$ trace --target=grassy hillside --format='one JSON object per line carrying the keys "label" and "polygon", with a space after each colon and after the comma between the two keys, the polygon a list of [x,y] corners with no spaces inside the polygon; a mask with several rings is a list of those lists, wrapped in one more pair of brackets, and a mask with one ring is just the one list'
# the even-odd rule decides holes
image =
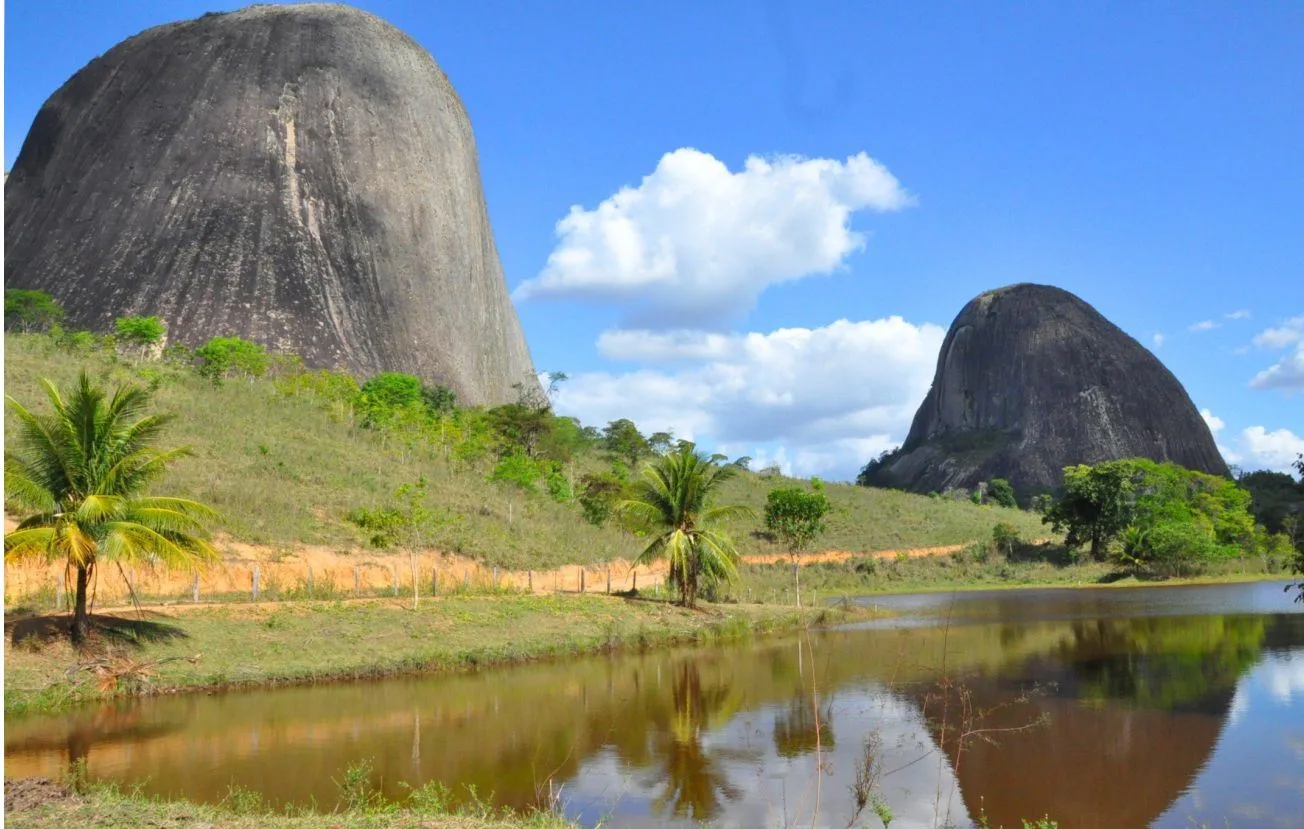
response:
{"label": "grassy hillside", "polygon": [[[84,368],[101,381],[115,384],[129,381],[156,385],[155,405],[178,416],[165,438],[165,445],[189,444],[195,456],[177,464],[156,489],[203,500],[224,513],[223,530],[236,540],[277,548],[309,544],[344,550],[363,544],[363,536],[345,517],[351,509],[384,505],[398,486],[425,475],[433,501],[460,518],[435,538],[437,546],[504,567],[539,568],[633,556],[641,548],[639,540],[613,527],[597,528],[584,521],[576,503],[557,503],[542,493],[526,494],[486,481],[489,461],[469,464],[447,459],[442,451],[426,445],[403,446],[374,432],[339,421],[311,399],[280,394],[271,380],[229,381],[218,387],[185,368],[154,362],[139,366],[104,352],[78,356],[54,347],[47,336],[6,334],[4,343],[5,393],[32,407],[45,406],[38,379],[45,376],[64,387]],[[819,548],[860,552],[953,544],[989,537],[995,523],[1009,522],[1028,538],[1047,534],[1038,517],[1024,512],[832,483],[826,491],[835,508]],[[747,472],[730,483],[724,496],[731,502],[749,505],[759,514],[769,490],[795,481]],[[780,551],[758,534],[760,519],[736,522],[730,529],[745,555]],[[573,475],[606,464],[600,452],[592,450],[575,461]],[[6,445],[10,445],[15,423],[6,417]]]}

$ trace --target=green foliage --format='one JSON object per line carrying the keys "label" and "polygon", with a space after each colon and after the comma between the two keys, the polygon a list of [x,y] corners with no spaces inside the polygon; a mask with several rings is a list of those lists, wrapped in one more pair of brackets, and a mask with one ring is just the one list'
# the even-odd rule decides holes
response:
{"label": "green foliage", "polygon": [[658,455],[663,455],[671,451],[674,447],[675,439],[672,431],[661,431],[651,434],[647,439],[647,445],[651,452]]}
{"label": "green foliage", "polygon": [[10,397],[7,402],[20,423],[16,451],[5,451],[5,504],[27,513],[16,529],[5,535],[5,560],[36,556],[65,561],[77,574],[72,638],[80,643],[89,631],[86,604],[87,585],[100,561],[193,568],[218,556],[207,540],[207,523],[217,517],[213,510],[197,502],[181,498],[141,495],[176,460],[190,453],[186,447],[163,451],[152,445],[172,418],[161,414],[145,414],[150,394],[136,386],[120,386],[111,398],[82,372],[76,386],[64,395],[48,380],[42,381],[52,410],[46,414],[35,414]]}
{"label": "green foliage", "polygon": [[360,387],[356,403],[356,408],[363,426],[373,428],[395,425],[399,421],[417,419],[416,414],[425,412],[425,403],[422,393],[423,389],[420,377],[398,372],[382,372],[369,379]]}
{"label": "green foliage", "polygon": [[421,389],[421,398],[427,410],[433,416],[451,414],[456,408],[456,394],[448,387],[441,385],[430,386],[422,384]]}
{"label": "green foliage", "polygon": [[1194,571],[1213,559],[1233,557],[1256,551],[1256,543],[1265,537],[1257,532],[1250,509],[1251,493],[1227,479],[1145,459],[1131,459],[1065,469],[1065,491],[1043,519],[1058,531],[1067,531],[1067,544],[1076,548],[1091,539],[1093,556],[1101,559],[1109,542],[1121,536],[1122,543],[1111,552],[1110,559],[1124,567],[1167,575]]}
{"label": "green foliage", "polygon": [[594,526],[602,527],[615,515],[618,503],[624,495],[625,483],[615,473],[590,473],[580,477],[581,490],[578,498],[584,519]]}
{"label": "green foliage", "polygon": [[6,330],[17,330],[25,332],[41,331],[49,329],[63,320],[65,315],[63,307],[46,292],[37,290],[5,288],[4,326]]}
{"label": "green foliage", "polygon": [[573,491],[570,481],[560,468],[555,468],[548,473],[546,483],[549,496],[558,503],[569,503],[573,498]]}
{"label": "green foliage", "polygon": [[822,491],[822,482],[816,491],[809,492],[797,487],[777,488],[769,492],[764,514],[765,528],[781,541],[788,550],[795,553],[807,547],[826,530],[825,519],[832,506]]}
{"label": "green foliage", "polygon": [[554,418],[548,408],[525,402],[517,402],[496,407],[488,411],[489,421],[498,438],[501,454],[523,453],[527,458],[533,459],[539,456],[541,445],[552,431]]}
{"label": "green foliage", "polygon": [[517,450],[502,456],[489,475],[488,480],[499,483],[509,484],[527,492],[534,492],[538,481],[544,474],[543,464],[531,458],[522,451]]}
{"label": "green foliage", "polygon": [[551,416],[549,424],[540,437],[538,450],[541,457],[563,463],[570,461],[591,445],[594,441],[590,439],[581,423],[576,418]]}
{"label": "green foliage", "polygon": [[459,519],[445,510],[432,509],[428,504],[427,480],[423,477],[414,482],[400,485],[394,492],[389,505],[374,509],[356,508],[347,515],[349,521],[370,534],[369,541],[373,547],[383,549],[403,548],[414,550],[430,542],[437,531]]}
{"label": "green foliage", "polygon": [[1001,478],[996,478],[988,481],[987,494],[989,499],[1002,507],[1009,508],[1017,508],[1017,502],[1013,488],[1008,480]]}
{"label": "green foliage", "polygon": [[1273,533],[1283,532],[1304,541],[1304,483],[1297,482],[1290,474],[1261,470],[1242,475],[1238,480],[1239,485],[1249,491],[1252,497],[1252,511],[1256,520]]}
{"label": "green foliage", "polygon": [[638,558],[638,563],[645,564],[664,558],[669,562],[668,584],[679,591],[682,604],[695,607],[698,588],[736,579],[740,557],[731,539],[714,527],[721,521],[750,515],[752,511],[740,506],[714,506],[713,501],[721,485],[737,473],[734,467],[713,465],[690,444],[682,444],[677,451],[657,459],[645,469],[643,477],[634,484],[632,497],[620,504],[627,515],[652,527],[655,537]]}
{"label": "green foliage", "polygon": [[1044,522],[1052,526],[1055,532],[1065,534],[1069,548],[1079,548],[1089,542],[1091,557],[1103,561],[1106,545],[1126,528],[1132,521],[1132,492],[1136,471],[1131,461],[1110,461],[1091,466],[1083,465],[1065,467],[1063,491],[1043,517]]}
{"label": "green foliage", "polygon": [[280,394],[288,396],[305,397],[316,401],[329,412],[335,420],[351,419],[354,412],[360,390],[356,381],[350,374],[324,369],[316,371],[299,373],[276,379],[275,387]]}
{"label": "green foliage", "polygon": [[1008,557],[1012,555],[1016,547],[1021,541],[1018,530],[1009,523],[1002,522],[995,525],[992,532],[992,540],[997,549]]}
{"label": "green foliage", "polygon": [[118,341],[122,343],[144,349],[160,341],[166,332],[166,325],[156,316],[125,316],[115,320],[115,329]]}
{"label": "green foliage", "polygon": [[270,364],[270,358],[262,345],[236,337],[214,337],[195,351],[195,357],[198,361],[197,369],[200,375],[219,383],[223,380],[244,377],[252,379],[263,377]]}
{"label": "green foliage", "polygon": [[[647,440],[632,421],[623,418],[610,422],[603,430],[603,448],[625,461],[631,470],[636,468],[640,459],[650,454],[652,449]],[[669,433],[664,433],[667,447],[670,439]]]}

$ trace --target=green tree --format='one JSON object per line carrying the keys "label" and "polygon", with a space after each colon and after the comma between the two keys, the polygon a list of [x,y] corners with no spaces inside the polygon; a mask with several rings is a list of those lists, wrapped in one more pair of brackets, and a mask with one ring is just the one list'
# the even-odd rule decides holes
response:
{"label": "green tree", "polygon": [[1017,502],[1013,488],[1008,480],[1001,478],[995,478],[988,482],[987,492],[988,498],[1002,507],[1009,508],[1017,508]]}
{"label": "green tree", "polygon": [[18,420],[17,451],[5,453],[5,492],[7,504],[29,512],[15,530],[5,535],[5,560],[35,555],[62,561],[77,574],[71,639],[80,645],[88,636],[87,587],[99,563],[107,560],[119,565],[161,562],[168,567],[194,568],[217,557],[208,539],[207,525],[217,514],[204,504],[181,498],[141,494],[174,461],[189,454],[188,447],[161,450],[152,445],[172,418],[164,414],[146,414],[149,392],[131,385],[119,387],[110,399],[83,374],[65,397],[47,380],[41,380],[53,411],[37,415],[9,397],[8,404]]}
{"label": "green tree", "polygon": [[6,329],[27,332],[46,330],[62,322],[65,316],[64,308],[49,294],[43,291],[26,289],[6,288],[5,296],[4,325]]}
{"label": "green tree", "polygon": [[650,445],[632,421],[624,418],[610,422],[603,430],[603,446],[608,451],[624,460],[631,469],[636,469],[640,459],[647,456],[651,451]]}
{"label": "green tree", "polygon": [[792,556],[797,603],[800,608],[799,552],[810,545],[826,528],[824,519],[831,509],[831,504],[823,493],[821,484],[816,491],[808,492],[799,487],[777,488],[769,492],[764,513],[764,523],[767,530],[782,542]]}
{"label": "green tree", "polygon": [[416,376],[399,372],[381,372],[364,382],[359,389],[357,407],[362,425],[368,428],[378,428],[393,425],[395,421],[401,419],[401,412],[418,411],[424,416],[426,409],[421,380]]}
{"label": "green tree", "polygon": [[427,481],[423,476],[413,484],[401,484],[394,492],[391,505],[377,509],[358,508],[348,514],[349,521],[371,534],[369,540],[373,547],[384,549],[400,548],[408,550],[413,592],[413,610],[418,609],[420,580],[416,560],[417,551],[428,544],[439,529],[458,520],[457,516],[428,506]]}
{"label": "green tree", "polygon": [[615,515],[625,489],[625,483],[613,473],[587,473],[580,478],[580,493],[578,498],[583,516],[592,525],[601,527]]}
{"label": "green tree", "polygon": [[420,393],[425,406],[432,416],[448,415],[456,409],[456,394],[448,387],[441,385],[430,386],[422,384]]}
{"label": "green tree", "polygon": [[668,584],[679,591],[682,604],[694,608],[700,586],[736,579],[739,555],[731,539],[715,527],[725,519],[752,515],[752,511],[742,506],[714,506],[714,499],[721,485],[736,474],[735,467],[712,465],[691,443],[657,459],[646,468],[642,477],[633,484],[632,497],[619,505],[627,515],[652,527],[656,536],[638,558],[637,563],[646,565],[666,557],[669,564]]}
{"label": "green tree", "polygon": [[523,402],[518,402],[498,406],[488,411],[489,421],[498,438],[502,455],[519,451],[532,460],[538,457],[542,446],[552,429],[554,419],[549,409]]}
{"label": "green tree", "polygon": [[1063,491],[1043,517],[1044,523],[1050,524],[1056,533],[1065,533],[1067,546],[1078,548],[1089,542],[1091,557],[1103,561],[1106,545],[1126,529],[1132,520],[1134,506],[1131,498],[1136,469],[1127,461],[1110,461],[1091,466],[1083,465],[1065,467]]}
{"label": "green tree", "polygon": [[143,357],[149,348],[162,340],[166,332],[166,325],[156,316],[127,316],[115,319],[115,329],[118,342],[135,348],[137,363]]}
{"label": "green tree", "polygon": [[263,346],[253,342],[236,337],[215,337],[197,349],[195,355],[199,362],[197,372],[219,384],[222,380],[243,376],[254,378],[262,377],[266,372],[270,364],[270,358]]}
{"label": "green tree", "polygon": [[650,435],[647,439],[647,443],[650,450],[657,455],[662,455],[668,453],[673,448],[675,440],[672,431],[659,431]]}

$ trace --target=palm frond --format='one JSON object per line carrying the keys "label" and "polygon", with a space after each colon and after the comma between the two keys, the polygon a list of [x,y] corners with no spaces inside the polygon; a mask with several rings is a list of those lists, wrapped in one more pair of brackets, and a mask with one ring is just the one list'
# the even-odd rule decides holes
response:
{"label": "palm frond", "polygon": [[46,484],[38,479],[38,474],[26,460],[7,452],[4,461],[4,494],[6,502],[17,506],[44,512],[53,512],[57,507],[57,500]]}
{"label": "palm frond", "polygon": [[21,528],[6,534],[4,538],[5,561],[17,560],[38,556],[51,559],[55,554],[52,543],[55,531],[53,526],[38,526],[40,527]]}
{"label": "palm frond", "polygon": [[97,494],[89,494],[82,501],[75,511],[76,520],[81,524],[88,524],[101,523],[120,514],[128,508],[128,501],[120,496]]}
{"label": "palm frond", "polygon": [[756,511],[750,507],[743,505],[724,505],[706,510],[701,514],[701,523],[708,525],[723,521],[747,519],[753,519],[757,517]]}

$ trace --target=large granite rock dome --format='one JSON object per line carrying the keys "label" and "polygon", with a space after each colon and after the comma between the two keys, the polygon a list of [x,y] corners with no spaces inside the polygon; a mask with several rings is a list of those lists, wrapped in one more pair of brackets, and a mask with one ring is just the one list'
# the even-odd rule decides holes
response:
{"label": "large granite rock dome", "polygon": [[1153,354],[1075,295],[1051,286],[1020,284],[984,293],[968,303],[953,322],[941,348],[932,387],[917,412],[902,449],[866,469],[861,482],[924,492],[973,487],[992,478],[1007,478],[1022,496],[1058,487],[1064,466],[1141,456],[1223,476],[1229,473],[1210,431],[1178,380]]}
{"label": "large granite rock dome", "polygon": [[533,377],[531,360],[503,278],[483,199],[471,126],[458,96],[431,56],[407,35],[373,15],[339,4],[252,7],[153,28],[124,41],[74,75],[41,107],[5,186],[5,286],[47,290],[65,305],[72,325],[106,331],[120,314],[158,314],[169,324],[171,340],[196,345],[215,335],[237,335],[302,355],[310,365],[343,367],[364,376],[382,370],[407,371],[450,386],[468,403],[495,403],[515,398],[511,385]]}

